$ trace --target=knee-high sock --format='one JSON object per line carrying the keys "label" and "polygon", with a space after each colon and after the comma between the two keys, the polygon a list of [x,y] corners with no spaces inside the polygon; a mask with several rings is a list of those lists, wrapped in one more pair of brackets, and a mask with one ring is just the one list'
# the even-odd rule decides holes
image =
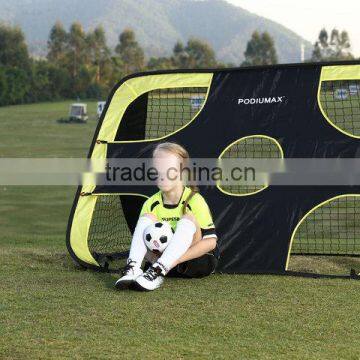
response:
{"label": "knee-high sock", "polygon": [[158,255],[154,253],[149,250],[148,249],[145,256],[145,260],[151,263],[152,264],[153,264],[157,261],[160,256],[161,255]]}
{"label": "knee-high sock", "polygon": [[153,220],[146,216],[141,216],[138,220],[133,235],[130,250],[128,261],[130,260],[136,262],[136,266],[140,267],[147,251],[147,248],[144,242],[143,235],[146,227],[153,223]]}
{"label": "knee-high sock", "polygon": [[190,220],[186,218],[183,218],[178,221],[175,232],[171,241],[168,246],[163,253],[156,263],[157,263],[161,266],[165,273],[167,273],[178,259],[185,254],[191,245],[193,240],[193,237],[196,231],[196,227],[194,223]]}

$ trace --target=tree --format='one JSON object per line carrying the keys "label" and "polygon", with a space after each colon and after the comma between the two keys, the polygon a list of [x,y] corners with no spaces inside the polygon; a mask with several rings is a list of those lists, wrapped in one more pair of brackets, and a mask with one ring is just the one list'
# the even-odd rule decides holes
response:
{"label": "tree", "polygon": [[314,48],[312,54],[311,61],[313,61],[317,62],[322,61],[323,57],[329,56],[328,55],[328,34],[326,30],[327,29],[322,29],[319,34],[318,41],[314,44]]}
{"label": "tree", "polygon": [[130,29],[126,29],[119,35],[119,42],[115,49],[115,51],[119,56],[122,63],[124,67],[124,73],[127,74],[139,71],[143,69],[144,65],[144,60],[145,58],[144,53],[141,47],[136,40],[134,32]]}
{"label": "tree", "polygon": [[161,57],[157,58],[153,57],[148,61],[147,68],[149,70],[163,70],[170,69],[175,68],[171,59],[166,57]]}
{"label": "tree", "polygon": [[68,98],[72,95],[72,91],[70,91],[72,83],[69,72],[66,68],[62,67],[49,63],[48,64],[49,90],[52,97],[56,99],[61,98]]}
{"label": "tree", "polygon": [[99,83],[110,76],[112,66],[110,56],[110,51],[106,43],[106,38],[104,29],[101,27],[97,27],[93,32],[88,34],[87,38],[87,42],[89,50],[91,66],[95,67],[95,82]]}
{"label": "tree", "polygon": [[340,33],[337,29],[333,29],[332,33],[331,34],[331,41],[330,43],[333,50],[335,59],[340,60],[350,60],[354,58],[352,54],[351,53],[351,48],[350,39],[348,34],[345,30]]}
{"label": "tree", "polygon": [[53,98],[53,94],[51,94],[49,86],[49,76],[48,72],[49,62],[45,60],[39,60],[33,62],[30,75],[30,84],[31,90],[27,96],[27,100],[31,102],[44,101],[50,100]]}
{"label": "tree", "polygon": [[30,85],[28,73],[24,70],[17,67],[6,67],[5,70],[5,74],[7,86],[7,93],[5,99],[5,104],[17,104],[26,102],[26,97],[29,93],[30,89]]}
{"label": "tree", "polygon": [[202,68],[215,67],[217,64],[215,53],[209,44],[198,39],[193,38],[189,39],[185,47],[181,42],[177,42],[174,47],[173,52],[172,61],[175,67],[182,68]]}
{"label": "tree", "polygon": [[24,70],[28,70],[30,65],[30,59],[27,46],[25,42],[24,34],[19,27],[12,27],[5,25],[0,24],[0,65],[3,66],[17,67]]}
{"label": "tree", "polygon": [[320,61],[329,61],[346,60],[350,60],[354,58],[351,52],[351,46],[349,36],[347,32],[342,30],[341,34],[337,29],[333,29],[330,36],[330,40],[327,30],[323,28],[320,32],[318,39],[314,45],[311,61],[319,62]]}
{"label": "tree", "polygon": [[28,50],[23,33],[20,28],[3,25],[0,25],[0,104],[3,105],[20,103],[24,103],[29,90],[29,76],[31,69],[31,60],[28,53]]}
{"label": "tree", "polygon": [[71,25],[69,34],[68,43],[68,53],[69,69],[72,76],[76,78],[82,65],[86,63],[88,59],[88,56],[86,40],[86,36],[81,24],[76,22]]}
{"label": "tree", "polygon": [[6,74],[5,69],[4,67],[0,67],[0,106],[8,104],[7,103],[7,98],[8,90]]}
{"label": "tree", "polygon": [[178,41],[175,45],[173,49],[173,55],[172,60],[175,66],[175,67],[182,68],[187,68],[188,66],[188,58],[189,56],[185,49],[185,48],[182,42]]}
{"label": "tree", "polygon": [[212,67],[216,66],[216,59],[214,51],[209,44],[200,40],[192,38],[187,43],[185,50],[188,55],[188,59],[187,60],[189,68],[205,68]]}
{"label": "tree", "polygon": [[92,85],[93,73],[89,68],[84,65],[82,65],[79,69],[79,73],[77,78],[76,85],[77,85],[75,89],[76,91],[75,96],[82,98],[88,97],[87,92],[90,86]]}
{"label": "tree", "polygon": [[273,38],[266,32],[260,34],[256,30],[252,35],[251,40],[247,44],[246,50],[244,54],[246,60],[241,64],[245,66],[262,65],[266,65],[275,64],[279,61],[277,55]]}
{"label": "tree", "polygon": [[124,69],[125,67],[122,60],[121,59],[118,55],[114,54],[111,58],[111,73],[109,76],[108,83],[111,87],[115,84],[122,78],[125,76]]}
{"label": "tree", "polygon": [[65,61],[67,48],[68,44],[68,35],[63,26],[60,22],[56,22],[56,24],[51,29],[48,41],[48,50],[47,59],[52,63],[60,65],[64,65]]}

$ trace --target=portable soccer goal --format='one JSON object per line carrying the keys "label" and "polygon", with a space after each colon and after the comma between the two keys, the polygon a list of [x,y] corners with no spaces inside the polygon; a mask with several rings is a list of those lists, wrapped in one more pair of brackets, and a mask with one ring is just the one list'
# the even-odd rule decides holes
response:
{"label": "portable soccer goal", "polygon": [[[94,136],[88,156],[93,159],[150,157],[155,145],[163,141],[172,141],[182,144],[194,158],[254,158],[358,158],[360,153],[360,63],[339,63],[334,64],[297,64],[247,68],[164,71],[134,74],[125,78],[115,86],[108,99]],[[212,211],[218,234],[221,256],[217,271],[227,273],[263,273],[290,274],[289,261],[295,255],[319,257],[334,256],[355,258],[360,256],[360,185],[240,186],[218,184],[200,188]],[[77,191],[69,221],[67,235],[67,246],[72,257],[81,265],[89,268],[108,271],[113,261],[126,257],[134,228],[143,202],[158,190],[153,186],[107,186],[99,185],[82,185]]]}

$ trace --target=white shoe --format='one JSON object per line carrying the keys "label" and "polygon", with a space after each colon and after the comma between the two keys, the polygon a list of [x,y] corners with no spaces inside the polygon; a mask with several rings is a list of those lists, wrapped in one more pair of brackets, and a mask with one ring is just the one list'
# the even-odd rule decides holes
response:
{"label": "white shoe", "polygon": [[127,264],[122,270],[122,272],[123,276],[116,281],[115,286],[118,289],[127,289],[137,278],[143,274],[143,272],[139,266],[137,266],[136,262],[129,260]]}
{"label": "white shoe", "polygon": [[164,281],[164,275],[161,268],[160,267],[155,265],[156,266],[150,266],[148,270],[138,277],[137,277],[135,281],[135,285],[137,289],[147,291],[151,291],[156,289],[160,287]]}

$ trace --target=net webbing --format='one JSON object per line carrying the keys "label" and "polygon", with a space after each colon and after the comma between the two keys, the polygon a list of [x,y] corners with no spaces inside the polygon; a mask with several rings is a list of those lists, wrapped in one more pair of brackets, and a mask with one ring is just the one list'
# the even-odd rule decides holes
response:
{"label": "net webbing", "polygon": [[[336,199],[318,208],[305,219],[298,229],[293,241],[292,253],[297,254],[330,255],[360,255],[360,197],[349,196]],[[351,135],[360,136],[360,81],[356,80],[339,80],[337,81],[325,81],[321,83],[320,92],[320,103],[328,119],[337,127]]]}
{"label": "net webbing", "polygon": [[352,135],[360,136],[360,81],[348,80],[343,80],[341,81],[326,81],[322,82],[320,92],[320,100],[322,107],[328,118],[332,123],[342,130]]}
{"label": "net webbing", "polygon": [[148,93],[148,100],[146,126],[145,139],[152,139],[165,136],[179,129],[190,122],[199,111],[204,103],[207,89],[201,87],[199,88],[183,88],[165,89],[153,90]]}
{"label": "net webbing", "polygon": [[292,253],[298,254],[341,255],[360,255],[360,197],[354,196],[346,196],[331,201],[314,210],[302,223],[299,227],[294,237],[292,249]]}
{"label": "net webbing", "polygon": [[[275,142],[269,138],[257,137],[250,137],[239,141],[231,146],[226,150],[221,158],[224,159],[260,159],[281,158],[281,153],[279,148]],[[226,184],[226,182],[220,183],[219,187],[230,194],[239,195],[244,195],[256,192],[266,187],[266,184],[262,185],[251,185],[252,178],[251,177],[247,179],[242,179],[242,182],[249,182],[249,184]]]}
{"label": "net webbing", "polygon": [[121,201],[119,195],[99,195],[96,199],[96,203],[89,231],[88,244],[89,249],[92,254],[104,254],[119,253],[127,251],[129,247],[129,243],[131,236],[123,211]]}

